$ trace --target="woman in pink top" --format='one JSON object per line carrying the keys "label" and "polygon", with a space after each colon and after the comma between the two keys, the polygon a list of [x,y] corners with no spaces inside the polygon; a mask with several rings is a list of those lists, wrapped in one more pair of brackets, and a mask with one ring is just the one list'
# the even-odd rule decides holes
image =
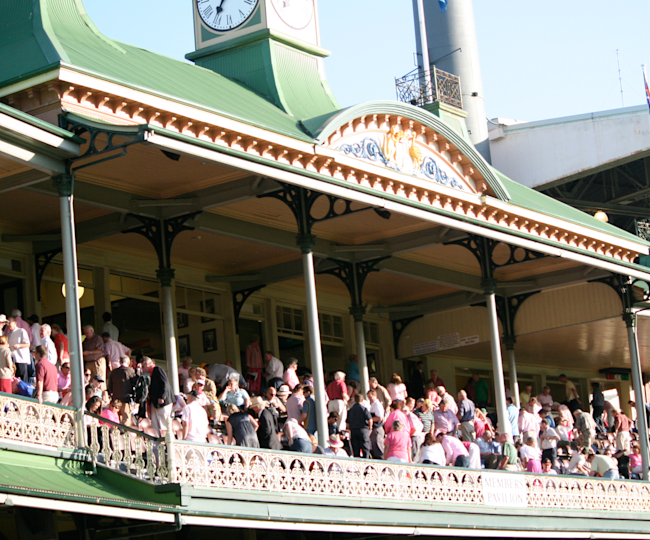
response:
{"label": "woman in pink top", "polygon": [[404,425],[401,421],[397,420],[393,422],[391,431],[385,439],[384,443],[385,447],[384,455],[384,459],[389,461],[404,462],[411,462],[411,437],[404,429]]}
{"label": "woman in pink top", "polygon": [[[121,401],[116,399],[112,399],[108,407],[102,411],[101,416],[106,419],[118,424],[120,423],[119,412],[122,405]],[[100,422],[101,424],[105,424],[105,422]]]}
{"label": "woman in pink top", "polygon": [[405,401],[408,396],[407,389],[400,376],[396,373],[394,373],[388,386],[387,385],[387,389],[392,401]]}
{"label": "woman in pink top", "polygon": [[403,425],[407,425],[407,419],[405,414],[401,411],[399,407],[401,403],[397,401],[393,401],[390,406],[391,411],[386,418],[384,422],[384,427],[386,435],[391,434],[393,423],[396,421],[400,421]]}

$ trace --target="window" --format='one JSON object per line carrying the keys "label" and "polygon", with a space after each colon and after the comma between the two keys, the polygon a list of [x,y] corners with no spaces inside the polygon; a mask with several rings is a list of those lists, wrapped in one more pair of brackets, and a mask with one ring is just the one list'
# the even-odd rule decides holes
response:
{"label": "window", "polygon": [[[120,293],[128,297],[142,297],[159,298],[159,282],[155,280],[143,278],[135,276],[124,275],[111,272],[109,279],[111,294],[121,296]],[[116,297],[111,299],[118,299]]]}
{"label": "window", "polygon": [[304,332],[304,314],[303,310],[284,306],[277,306],[276,311],[277,325],[279,333],[291,336],[303,336]]}
{"label": "window", "polygon": [[222,303],[222,299],[220,294],[181,286],[176,286],[176,303],[177,309],[182,310],[205,314],[201,322],[208,322],[212,319],[222,318],[223,314]]}
{"label": "window", "polygon": [[343,329],[343,318],[339,316],[327,314],[319,314],[320,328],[321,338],[325,341],[333,343],[342,344],[344,340]]}
{"label": "window", "polygon": [[364,321],[363,324],[364,328],[364,332],[365,342],[368,344],[380,345],[379,330],[379,324],[372,322]]}

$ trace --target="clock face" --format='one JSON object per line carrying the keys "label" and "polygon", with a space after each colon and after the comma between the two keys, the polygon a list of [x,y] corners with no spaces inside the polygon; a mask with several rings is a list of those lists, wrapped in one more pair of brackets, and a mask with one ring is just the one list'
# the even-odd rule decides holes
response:
{"label": "clock face", "polygon": [[242,25],[252,14],[260,0],[196,0],[197,11],[203,22],[212,29],[222,32],[232,30]]}
{"label": "clock face", "polygon": [[305,28],[312,20],[314,13],[314,5],[313,0],[271,0],[276,11],[282,20],[289,26],[298,30]]}

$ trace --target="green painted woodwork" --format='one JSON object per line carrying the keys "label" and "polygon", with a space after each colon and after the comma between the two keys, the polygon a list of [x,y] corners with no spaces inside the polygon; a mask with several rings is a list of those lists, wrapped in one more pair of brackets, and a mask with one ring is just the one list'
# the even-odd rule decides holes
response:
{"label": "green painted woodwork", "polygon": [[252,89],[287,113],[300,120],[335,112],[340,108],[325,78],[322,56],[328,51],[292,40],[269,30],[264,30],[257,33],[188,54],[187,58],[193,60],[199,65],[239,82]]}
{"label": "green painted woodwork", "polygon": [[469,142],[470,140],[469,134],[466,123],[467,112],[447,104],[436,101],[425,105],[422,107],[437,116],[445,123],[453,129]]}
{"label": "green painted woodwork", "polygon": [[300,128],[296,120],[253,91],[212,71],[204,69],[107,38],[100,33],[86,14],[81,0],[3,0],[0,4],[0,87],[25,79],[38,72],[63,66],[79,72],[212,112],[305,141],[311,140]]}
{"label": "green painted woodwork", "polygon": [[158,493],[153,486],[111,470],[99,468],[94,472],[91,464],[83,459],[66,459],[34,454],[0,450],[0,492],[30,495],[82,502],[100,503],[152,510],[152,504],[157,509],[161,506],[166,506],[165,510],[172,511],[180,501],[174,492]]}
{"label": "green painted woodwork", "polygon": [[25,113],[7,105],[0,103],[0,114],[5,114],[15,119],[30,125],[67,140],[77,143],[83,144],[84,140],[68,131],[53,125],[43,120],[41,120],[29,114]]}

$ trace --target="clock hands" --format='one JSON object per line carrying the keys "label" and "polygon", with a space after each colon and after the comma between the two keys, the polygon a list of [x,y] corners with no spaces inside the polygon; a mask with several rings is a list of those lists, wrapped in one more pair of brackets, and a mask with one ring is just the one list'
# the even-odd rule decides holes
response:
{"label": "clock hands", "polygon": [[216,9],[217,14],[221,13],[223,10],[223,5],[226,0],[221,0],[220,4]]}

